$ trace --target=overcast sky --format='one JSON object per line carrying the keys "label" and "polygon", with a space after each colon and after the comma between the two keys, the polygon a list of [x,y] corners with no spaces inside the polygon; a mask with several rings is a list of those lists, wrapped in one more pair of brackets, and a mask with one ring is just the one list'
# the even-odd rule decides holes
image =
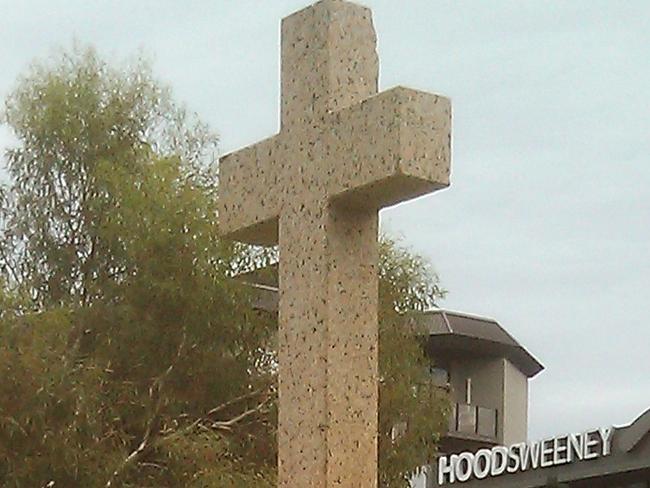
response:
{"label": "overcast sky", "polygon": [[[379,42],[382,89],[400,84],[450,96],[455,107],[452,188],[382,212],[382,226],[431,259],[449,292],[446,307],[495,317],[548,368],[531,383],[531,438],[630,421],[650,406],[650,44],[650,1],[580,1],[366,0],[373,11]],[[223,153],[264,138],[278,130],[279,19],[308,4],[308,0],[239,1],[213,0],[57,0],[0,0],[0,96],[4,98],[28,64],[76,41],[94,44],[108,59],[119,60],[142,51],[151,58],[158,78],[171,85],[176,95],[221,134]],[[8,143],[8,133],[0,131],[0,145]]]}

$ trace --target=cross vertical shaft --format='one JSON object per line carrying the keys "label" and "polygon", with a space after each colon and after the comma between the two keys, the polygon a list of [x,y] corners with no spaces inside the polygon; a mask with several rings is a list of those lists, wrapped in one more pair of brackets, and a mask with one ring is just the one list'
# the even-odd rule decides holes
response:
{"label": "cross vertical shaft", "polygon": [[280,367],[279,470],[280,486],[331,487],[376,487],[377,419],[377,217],[376,209],[355,211],[314,201],[312,205],[303,205],[282,215],[280,219],[280,286],[281,292],[279,316],[280,349],[279,354]]}
{"label": "cross vertical shaft", "polygon": [[378,373],[378,246],[378,214],[376,209],[358,209],[354,211],[334,205],[330,209],[330,259],[328,295],[328,408],[329,412],[328,433],[328,483],[332,486],[346,486],[377,487]]}
{"label": "cross vertical shaft", "polygon": [[[279,220],[280,269],[279,344],[280,379],[279,446],[279,486],[286,487],[376,486],[377,444],[377,296],[378,292],[376,270],[377,212],[375,208],[349,212],[329,203],[325,183],[314,169],[332,164],[327,144],[306,149],[305,168],[297,161],[296,173],[310,176],[305,181],[310,195],[296,195],[297,205],[288,205]],[[327,114],[363,100],[377,92],[378,64],[375,35],[369,9],[338,0],[325,0],[285,18],[282,23],[281,130],[287,133],[300,133],[302,140],[326,142],[328,135],[304,127],[320,125]]]}

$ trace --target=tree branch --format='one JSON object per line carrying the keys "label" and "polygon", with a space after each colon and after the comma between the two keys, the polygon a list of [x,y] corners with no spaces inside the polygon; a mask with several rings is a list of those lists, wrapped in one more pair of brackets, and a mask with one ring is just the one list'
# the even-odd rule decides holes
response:
{"label": "tree branch", "polygon": [[159,414],[162,403],[162,395],[159,395],[154,412],[148,420],[144,436],[137,448],[131,452],[112,474],[104,487],[109,488],[113,486],[113,482],[117,480],[121,473],[131,464],[142,455],[149,445],[153,425]]}
{"label": "tree branch", "polygon": [[148,420],[143,437],[137,448],[129,454],[110,476],[105,485],[105,488],[111,488],[113,484],[126,469],[138,459],[139,459],[146,450],[151,444],[150,442],[153,426],[159,415],[162,406],[163,398],[162,392],[164,381],[171,373],[180,358],[186,342],[186,330],[184,327],[182,338],[175,357],[165,371],[154,380],[149,390],[150,397],[153,397],[155,391],[157,395],[156,405],[152,414]]}
{"label": "tree branch", "polygon": [[225,421],[216,421],[211,424],[211,427],[216,430],[224,430],[228,431],[232,430],[232,426],[233,426],[250,416],[261,411],[269,402],[270,400],[267,396],[264,401],[259,404],[254,408],[247,410],[239,415],[229,420]]}
{"label": "tree branch", "polygon": [[270,386],[266,386],[256,390],[252,392],[247,393],[223,403],[213,408],[205,414],[205,417],[208,417],[225,409],[241,401],[265,394],[268,394],[270,391]]}
{"label": "tree branch", "polygon": [[246,411],[227,421],[211,421],[211,427],[218,430],[232,430],[232,426],[238,423],[248,417],[260,411],[270,400],[271,387],[267,386],[262,388],[235,398],[213,408],[203,416],[198,418],[188,425],[162,438],[160,442],[171,440],[191,431],[205,421],[212,415],[229,407],[241,401],[263,395],[266,397],[255,407]]}

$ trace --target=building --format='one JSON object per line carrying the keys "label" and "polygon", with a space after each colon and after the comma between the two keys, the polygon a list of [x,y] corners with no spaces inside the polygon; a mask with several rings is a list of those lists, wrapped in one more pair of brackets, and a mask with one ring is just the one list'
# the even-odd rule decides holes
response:
{"label": "building", "polygon": [[454,404],[447,432],[443,437],[440,445],[441,457],[412,481],[414,488],[432,488],[438,486],[462,486],[466,488],[535,488],[550,487],[581,488],[650,488],[650,409],[629,425],[621,428],[602,427],[586,432],[559,435],[553,438],[530,442],[528,438],[528,381],[543,370],[543,366],[494,319],[435,309],[416,318],[427,336],[428,353],[437,362],[433,374],[449,384]]}
{"label": "building", "polygon": [[[448,456],[526,441],[528,429],[528,381],[543,370],[542,364],[532,355],[495,320],[459,312],[437,309],[418,315],[416,329],[425,335],[427,351],[435,365],[432,370],[436,380],[449,386],[452,402],[452,410],[447,431],[441,439],[440,452]],[[433,485],[436,470],[429,468],[412,481],[414,488],[428,488]]]}
{"label": "building", "polygon": [[528,381],[543,370],[543,366],[525,349],[495,320],[463,313],[437,309],[417,315],[418,329],[425,333],[427,350],[435,365],[432,369],[434,376],[448,384],[453,402],[448,432],[442,441],[441,448],[444,452],[454,453],[502,444],[511,444],[525,440],[528,428]]}
{"label": "building", "polygon": [[[461,486],[465,488],[650,488],[650,409],[629,425],[618,428],[603,426],[587,432],[564,434],[534,442],[528,441],[528,381],[544,370],[543,365],[515,339],[494,319],[436,308],[413,317],[414,330],[423,336],[423,343],[432,360],[432,379],[451,392],[452,414],[440,444],[440,457],[412,480],[412,488],[431,488],[439,486]],[[238,278],[255,288],[254,308],[277,313],[277,268],[269,267]]]}

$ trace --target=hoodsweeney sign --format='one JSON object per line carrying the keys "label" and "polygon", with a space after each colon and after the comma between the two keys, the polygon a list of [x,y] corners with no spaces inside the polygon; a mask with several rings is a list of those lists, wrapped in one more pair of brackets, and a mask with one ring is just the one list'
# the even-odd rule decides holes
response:
{"label": "hoodsweeney sign", "polygon": [[497,446],[490,449],[481,449],[474,453],[466,452],[449,456],[440,456],[438,464],[438,484],[443,485],[448,483],[463,482],[473,479],[481,479],[524,471],[550,467],[580,461],[593,459],[609,455],[611,450],[613,428],[602,428],[582,433],[560,436],[539,441],[515,444],[509,447]]}

